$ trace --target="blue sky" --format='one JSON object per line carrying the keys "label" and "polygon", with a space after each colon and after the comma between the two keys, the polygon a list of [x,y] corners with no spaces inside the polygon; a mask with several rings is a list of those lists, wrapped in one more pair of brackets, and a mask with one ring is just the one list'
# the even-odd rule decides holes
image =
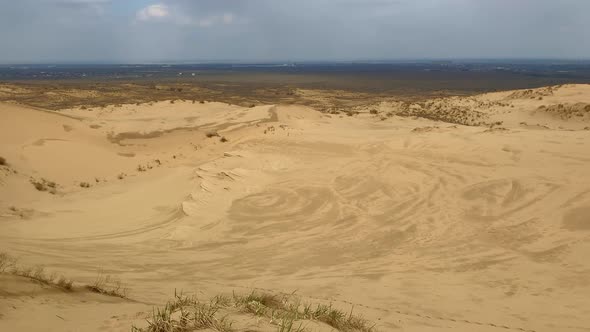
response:
{"label": "blue sky", "polygon": [[224,60],[258,61],[319,60],[463,58],[590,58],[590,0],[249,0],[0,0],[0,63],[51,62],[132,62]]}

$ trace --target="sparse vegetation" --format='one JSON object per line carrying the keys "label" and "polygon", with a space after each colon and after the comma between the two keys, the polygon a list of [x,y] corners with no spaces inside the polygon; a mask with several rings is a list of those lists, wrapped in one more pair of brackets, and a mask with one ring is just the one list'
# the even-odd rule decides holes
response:
{"label": "sparse vegetation", "polygon": [[207,138],[217,137],[221,136],[215,131],[208,131],[210,132],[206,132],[206,134],[205,134]]}
{"label": "sparse vegetation", "polygon": [[170,301],[162,308],[155,308],[146,328],[133,327],[134,332],[157,332],[190,331],[201,329],[208,329],[216,331],[233,331],[233,324],[228,318],[227,312],[233,310],[269,319],[270,323],[277,326],[277,332],[299,332],[306,331],[303,321],[316,321],[324,323],[340,331],[349,332],[364,332],[375,331],[374,326],[370,325],[367,320],[350,312],[346,313],[334,308],[330,305],[318,305],[314,307],[309,304],[304,305],[293,295],[276,295],[253,292],[245,296],[232,294],[232,296],[218,295],[207,303],[202,303],[194,297],[188,297],[175,292],[174,299]]}
{"label": "sparse vegetation", "polygon": [[[172,332],[191,331],[207,329],[222,332],[234,331],[233,323],[228,317],[232,311],[245,313],[269,319],[270,324],[276,325],[278,332],[301,332],[306,331],[303,321],[314,321],[321,322],[343,332],[371,332],[376,331],[374,326],[362,317],[354,314],[352,310],[348,313],[335,308],[330,304],[319,304],[315,306],[308,304],[303,304],[299,298],[293,294],[285,294],[277,295],[252,291],[246,295],[219,295],[207,302],[202,302],[193,296],[188,296],[175,292],[173,299],[160,308],[153,309],[151,318],[147,320],[148,325],[144,328],[132,327],[132,331],[139,332]],[[0,273],[8,272],[15,275],[31,279],[42,284],[68,291],[74,290],[74,284],[72,280],[56,274],[47,274],[42,266],[31,268],[17,268],[16,259],[6,253],[0,252]],[[99,272],[93,284],[84,286],[90,291],[105,295],[127,298],[127,289],[122,286],[120,280]]]}
{"label": "sparse vegetation", "polygon": [[224,143],[229,141],[228,140],[228,139],[224,137],[221,137],[220,140],[220,142]]}
{"label": "sparse vegetation", "polygon": [[4,252],[0,252],[0,273],[6,272],[7,270],[12,269],[16,266],[16,262],[17,260],[13,257]]}
{"label": "sparse vegetation", "polygon": [[73,281],[64,277],[65,276],[60,276],[56,283],[59,287],[64,289],[67,290],[72,290],[73,288]]}
{"label": "sparse vegetation", "polygon": [[6,159],[4,157],[0,157],[0,165],[3,166],[7,165]]}
{"label": "sparse vegetation", "polygon": [[30,279],[45,285],[62,289],[70,292],[73,288],[73,281],[63,276],[64,275],[58,277],[56,273],[48,274],[46,273],[44,268],[40,266],[23,268],[18,268],[16,258],[4,252],[0,252],[0,273],[9,273],[18,276]]}
{"label": "sparse vegetation", "polygon": [[127,293],[128,289],[123,286],[120,280],[109,275],[105,275],[101,272],[99,272],[96,278],[94,283],[86,286],[87,289],[93,292],[102,294],[112,296],[123,298],[127,298]]}
{"label": "sparse vegetation", "polygon": [[91,184],[90,186],[90,183],[86,182],[82,182],[78,185],[80,185],[80,187],[85,188],[90,188]]}
{"label": "sparse vegetation", "polygon": [[56,194],[57,190],[57,185],[55,182],[47,180],[43,178],[39,180],[32,178],[31,177],[30,181],[37,190],[43,192],[47,191],[51,193],[52,194]]}
{"label": "sparse vegetation", "polygon": [[[246,296],[239,296],[233,295],[233,302],[235,306],[245,311],[255,315],[268,317],[273,321],[292,322],[288,325],[293,329],[293,321],[300,320],[313,320],[322,322],[331,326],[341,331],[352,332],[366,332],[375,331],[374,325],[370,325],[368,321],[361,317],[353,314],[353,310],[348,314],[331,306],[333,305],[318,304],[315,308],[310,304],[302,304],[294,295],[276,295],[253,292]],[[299,331],[300,327],[294,330]]]}
{"label": "sparse vegetation", "polygon": [[202,329],[210,329],[215,331],[226,332],[232,331],[232,323],[228,320],[226,316],[218,317],[218,312],[221,307],[213,302],[208,304],[201,303],[194,297],[187,297],[181,294],[175,292],[175,296],[173,300],[168,302],[163,308],[155,308],[152,313],[152,318],[147,320],[148,324],[147,328],[143,329],[133,326],[131,331],[138,332],[175,332],[192,331]]}

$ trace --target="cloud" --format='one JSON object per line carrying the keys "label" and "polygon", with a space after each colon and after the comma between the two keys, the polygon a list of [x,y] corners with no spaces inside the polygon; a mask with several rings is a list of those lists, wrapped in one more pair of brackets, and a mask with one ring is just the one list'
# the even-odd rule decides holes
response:
{"label": "cloud", "polygon": [[170,16],[170,11],[167,5],[161,4],[153,4],[155,5],[150,5],[138,11],[136,16],[138,20],[142,21],[161,20],[166,18]]}
{"label": "cloud", "polygon": [[299,0],[20,0],[0,0],[0,39],[2,43],[0,62],[103,61],[137,62],[167,60],[242,60],[247,61],[282,60],[336,60],[361,59],[517,57],[547,58],[551,57],[590,58],[590,21],[586,16],[590,9],[590,0]]}
{"label": "cloud", "polygon": [[144,22],[166,22],[179,25],[201,27],[209,27],[220,24],[228,25],[236,22],[236,16],[232,13],[226,12],[218,14],[209,13],[205,11],[204,15],[199,15],[193,11],[185,11],[186,8],[169,0],[170,4],[153,4],[139,10],[136,15],[136,20]]}

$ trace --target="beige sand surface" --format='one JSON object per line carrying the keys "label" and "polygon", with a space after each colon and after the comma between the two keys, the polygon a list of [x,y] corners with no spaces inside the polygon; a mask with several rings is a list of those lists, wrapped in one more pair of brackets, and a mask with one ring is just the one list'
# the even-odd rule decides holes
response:
{"label": "beige sand surface", "polygon": [[[81,291],[66,293],[7,275],[0,275],[0,331],[128,331],[133,323],[141,325],[154,304],[163,304],[177,288],[207,297],[220,293],[260,288],[273,292],[297,292],[304,300],[331,302],[349,311],[351,307],[376,323],[379,331],[590,331],[590,129],[590,85],[569,85],[557,87],[433,100],[416,105],[391,102],[355,109],[356,115],[325,114],[300,106],[269,105],[247,108],[218,103],[167,102],[48,112],[11,104],[0,104],[0,153],[9,166],[0,166],[0,250],[19,257],[21,264],[42,266],[82,283],[92,283],[99,271],[119,278],[129,290],[129,301]],[[30,182],[56,182],[56,187],[40,192]],[[206,137],[216,131],[220,136]]]}

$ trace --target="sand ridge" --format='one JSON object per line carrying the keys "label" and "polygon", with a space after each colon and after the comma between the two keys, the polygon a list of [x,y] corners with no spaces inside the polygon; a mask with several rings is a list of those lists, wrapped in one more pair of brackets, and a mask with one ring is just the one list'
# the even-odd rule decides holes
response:
{"label": "sand ridge", "polygon": [[[1,295],[10,302],[22,301],[16,310],[5,304],[0,329],[23,328],[21,313],[30,308],[40,311],[58,304],[65,311],[88,318],[85,330],[128,330],[131,324],[140,324],[153,303],[163,303],[175,289],[194,291],[205,297],[238,289],[258,288],[276,292],[296,292],[304,298],[332,302],[349,310],[353,304],[382,331],[580,331],[589,330],[590,266],[584,258],[590,251],[590,148],[589,85],[567,85],[556,87],[429,100],[421,104],[390,102],[354,108],[347,112],[321,113],[303,106],[268,105],[250,108],[220,103],[165,102],[64,110],[57,115],[11,104],[0,104],[0,150],[7,163],[0,174],[0,249],[19,256],[27,265],[41,264],[81,282],[91,282],[99,269],[115,275],[128,285],[133,302],[116,306],[99,304],[78,307],[78,300],[59,295],[57,302],[39,303],[45,294],[26,301],[21,295]],[[56,193],[36,190],[30,178],[56,181]],[[42,327],[57,331],[74,330],[74,326],[46,318]],[[30,323],[28,330],[40,330],[41,326]]]}

